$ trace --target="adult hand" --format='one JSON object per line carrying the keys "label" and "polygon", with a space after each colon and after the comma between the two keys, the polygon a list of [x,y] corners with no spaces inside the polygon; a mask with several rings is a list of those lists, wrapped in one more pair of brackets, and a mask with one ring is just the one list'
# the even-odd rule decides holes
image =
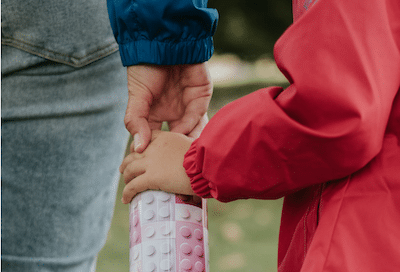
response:
{"label": "adult hand", "polygon": [[138,65],[127,67],[129,96],[125,119],[125,124],[127,129],[134,137],[134,147],[131,151],[140,153],[145,150],[151,139],[151,130],[160,130],[163,121],[168,122],[170,131],[184,134],[193,137],[198,137],[208,120],[206,114],[212,94],[212,84],[206,63],[200,64],[176,65],[169,66],[151,65]]}

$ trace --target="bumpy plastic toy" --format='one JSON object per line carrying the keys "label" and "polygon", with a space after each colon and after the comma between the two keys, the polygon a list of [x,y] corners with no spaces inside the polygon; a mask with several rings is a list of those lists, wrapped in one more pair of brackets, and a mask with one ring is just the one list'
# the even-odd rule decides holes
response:
{"label": "bumpy plastic toy", "polygon": [[197,203],[184,201],[178,196],[160,191],[145,191],[134,198],[130,205],[130,272],[209,272],[207,213],[206,200],[203,199],[201,203]]}

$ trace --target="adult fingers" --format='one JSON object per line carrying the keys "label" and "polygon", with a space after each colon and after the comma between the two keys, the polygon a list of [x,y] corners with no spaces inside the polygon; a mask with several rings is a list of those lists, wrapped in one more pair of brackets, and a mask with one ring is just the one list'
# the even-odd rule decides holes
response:
{"label": "adult fingers", "polygon": [[[138,133],[134,135],[133,140],[130,146],[130,152],[131,150],[132,154],[136,154],[135,157],[137,158],[141,158],[143,157],[143,153],[139,153],[134,150],[136,149],[138,144],[139,138],[140,137]],[[160,128],[156,128],[151,130],[151,140],[149,141],[152,141],[157,138],[157,136],[162,132],[161,130],[161,126]]]}
{"label": "adult fingers", "polygon": [[202,131],[208,122],[209,120],[207,114],[205,114],[200,120],[199,122],[194,128],[188,135],[190,137],[195,139],[199,138]]}
{"label": "adult fingers", "polygon": [[136,95],[130,94],[128,99],[128,103],[126,112],[124,120],[126,128],[134,138],[134,150],[130,150],[141,153],[147,146],[150,141],[151,137],[151,131],[148,119],[149,114],[150,106],[145,97],[143,97],[140,95]]}
{"label": "adult fingers", "polygon": [[150,65],[134,65],[127,67],[127,72],[129,96],[127,109],[125,119],[125,124],[127,129],[134,138],[134,151],[141,153],[145,150],[151,139],[151,130],[161,128],[161,122],[149,120],[150,110],[153,104],[153,100],[161,94],[164,89],[168,77],[169,71],[166,66]]}
{"label": "adult fingers", "polygon": [[190,133],[193,130],[200,119],[200,115],[193,113],[189,114],[187,114],[179,120],[173,121],[172,121],[168,123],[170,131],[173,132],[180,133],[186,135]]}
{"label": "adult fingers", "polygon": [[[187,135],[193,131],[207,112],[209,103],[211,98],[207,91],[203,96],[196,98],[190,101],[186,106],[184,114],[181,119],[169,123],[171,131]],[[201,91],[196,91],[197,93],[200,92]],[[201,123],[202,125],[204,121]],[[196,88],[199,89],[201,88]]]}
{"label": "adult fingers", "polygon": [[169,125],[172,132],[180,133],[189,136],[193,138],[197,138],[199,137],[201,132],[204,128],[208,121],[207,113],[202,116],[194,112],[189,112],[181,119],[177,121],[171,122]]}
{"label": "adult fingers", "polygon": [[[130,152],[142,153],[148,146],[151,140],[151,135],[152,135],[154,131],[162,130],[161,129],[162,125],[162,121],[158,124],[154,123],[150,123],[150,130],[140,131],[137,133],[133,135],[133,139],[131,144],[130,147]],[[146,135],[150,132],[150,136]],[[145,136],[142,136],[144,132]]]}

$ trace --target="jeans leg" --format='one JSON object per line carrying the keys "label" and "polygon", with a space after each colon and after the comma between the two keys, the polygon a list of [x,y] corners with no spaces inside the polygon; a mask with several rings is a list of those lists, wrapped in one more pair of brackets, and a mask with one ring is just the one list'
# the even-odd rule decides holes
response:
{"label": "jeans leg", "polygon": [[95,270],[96,256],[104,245],[111,220],[119,176],[118,167],[121,162],[126,146],[128,134],[124,127],[123,120],[126,104],[126,77],[117,53],[106,58],[83,68],[78,69],[47,61],[6,75],[2,80],[2,255],[2,271],[24,272],[29,271],[38,271],[83,272]]}

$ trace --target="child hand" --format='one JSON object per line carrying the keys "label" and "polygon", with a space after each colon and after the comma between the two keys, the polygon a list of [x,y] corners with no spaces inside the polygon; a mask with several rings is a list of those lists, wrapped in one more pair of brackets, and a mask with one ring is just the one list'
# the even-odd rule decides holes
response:
{"label": "child hand", "polygon": [[155,190],[160,190],[172,193],[188,195],[195,195],[191,187],[190,180],[185,171],[183,166],[184,154],[188,151],[193,140],[187,136],[177,133],[171,132],[153,131],[152,140],[149,146],[141,153],[131,152],[123,161],[120,167],[120,171],[123,175],[126,186],[123,191],[122,202],[126,204],[130,203],[134,196],[139,193],[148,189]]}

